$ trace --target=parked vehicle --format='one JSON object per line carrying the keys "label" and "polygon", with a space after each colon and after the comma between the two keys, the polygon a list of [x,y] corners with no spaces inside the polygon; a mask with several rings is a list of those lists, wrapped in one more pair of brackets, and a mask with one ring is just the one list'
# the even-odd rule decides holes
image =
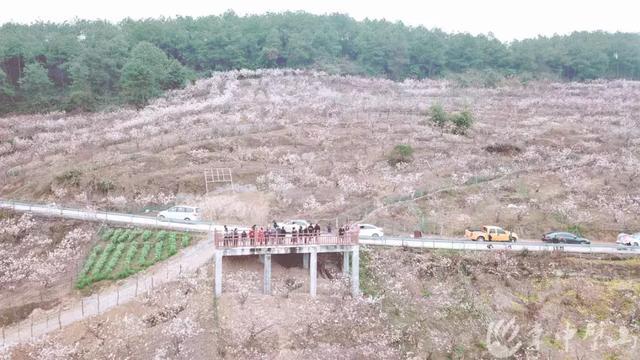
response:
{"label": "parked vehicle", "polygon": [[621,245],[634,246],[640,246],[640,232],[633,234],[620,233],[617,237],[616,243]]}
{"label": "parked vehicle", "polygon": [[384,234],[383,229],[374,225],[368,224],[358,224],[359,230],[359,236],[362,237],[380,237],[384,236]]}
{"label": "parked vehicle", "polygon": [[157,217],[162,220],[166,219],[173,220],[196,221],[201,221],[201,212],[200,208],[190,206],[178,205],[165,210],[158,213]]}
{"label": "parked vehicle", "polygon": [[303,229],[306,229],[310,224],[308,221],[300,219],[296,219],[294,220],[290,220],[283,223],[277,223],[278,227],[284,228],[287,233],[291,233],[295,227],[296,231],[297,230],[302,226]]}
{"label": "parked vehicle", "polygon": [[552,231],[544,234],[542,238],[543,242],[555,243],[578,244],[589,244],[592,242],[585,238],[579,236],[575,234],[567,232],[556,231]]}
{"label": "parked vehicle", "polygon": [[507,231],[500,227],[496,226],[484,226],[481,228],[470,228],[465,230],[465,238],[475,241],[497,241],[514,242],[518,240],[518,234],[508,231]]}

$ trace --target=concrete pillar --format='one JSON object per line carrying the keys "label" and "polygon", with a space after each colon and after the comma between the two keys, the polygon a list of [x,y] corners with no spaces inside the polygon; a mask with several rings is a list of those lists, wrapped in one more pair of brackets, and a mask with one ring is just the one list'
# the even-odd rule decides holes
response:
{"label": "concrete pillar", "polygon": [[312,251],[309,255],[310,260],[308,264],[310,271],[310,296],[315,297],[317,292],[317,250],[314,246],[311,251]]}
{"label": "concrete pillar", "polygon": [[349,265],[350,258],[349,253],[348,251],[343,253],[343,273],[345,276],[349,274]]}
{"label": "concrete pillar", "polygon": [[305,269],[309,269],[309,258],[310,254],[308,253],[304,253],[302,254],[303,258],[303,268]]}
{"label": "concrete pillar", "polygon": [[263,258],[264,264],[264,294],[267,295],[271,295],[271,254],[265,254]]}
{"label": "concrete pillar", "polygon": [[214,244],[214,249],[216,246],[214,239],[215,237],[214,238],[214,233],[213,231],[209,231],[208,234],[208,241],[209,241]]}
{"label": "concrete pillar", "polygon": [[223,252],[219,250],[215,252],[215,295],[216,297],[220,297],[222,293],[222,266]]}
{"label": "concrete pillar", "polygon": [[352,296],[356,297],[360,295],[359,280],[359,245],[355,245],[352,254],[352,266],[351,270],[352,274],[351,276],[352,288]]}

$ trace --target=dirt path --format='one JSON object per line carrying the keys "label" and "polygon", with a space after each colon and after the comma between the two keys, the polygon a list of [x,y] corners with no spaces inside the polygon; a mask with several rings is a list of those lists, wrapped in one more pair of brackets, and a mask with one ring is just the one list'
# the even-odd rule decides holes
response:
{"label": "dirt path", "polygon": [[208,239],[199,242],[181,251],[175,256],[155,265],[139,275],[131,277],[100,291],[95,294],[68,302],[53,310],[34,314],[16,325],[2,329],[2,341],[0,348],[9,346],[45,335],[62,327],[98,314],[121,304],[128,302],[145,293],[152,291],[154,287],[167,282],[174,281],[185,275],[191,274],[203,266],[213,257],[215,250],[212,239]]}

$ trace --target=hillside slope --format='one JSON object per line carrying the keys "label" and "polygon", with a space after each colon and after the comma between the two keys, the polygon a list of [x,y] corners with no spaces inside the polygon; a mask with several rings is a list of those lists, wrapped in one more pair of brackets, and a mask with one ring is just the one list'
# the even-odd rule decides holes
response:
{"label": "hillside slope", "polygon": [[[366,220],[383,225],[390,231],[415,230],[458,234],[466,226],[495,222],[537,239],[542,231],[554,228],[578,227],[594,238],[612,239],[618,231],[640,228],[640,115],[640,82],[547,83],[507,84],[497,88],[461,88],[444,81],[390,81],[289,70],[221,72],[186,89],[171,93],[139,112],[125,109],[95,114],[51,114],[0,118],[0,197],[43,201],[137,212],[176,201],[197,203],[206,209],[208,217],[217,221],[270,222],[273,218],[306,217],[313,219]],[[477,122],[465,137],[431,126],[425,113],[436,102],[449,111],[471,110]],[[205,196],[203,170],[213,167],[231,167],[240,193],[218,193]],[[415,150],[412,162],[393,168],[386,159],[396,144],[410,144]]]}
{"label": "hillside slope", "polygon": [[[225,265],[224,295],[216,301],[212,296],[212,265],[197,275],[155,289],[152,295],[56,331],[47,338],[20,345],[0,354],[12,358],[94,358],[179,359],[243,358],[252,359],[354,359],[489,359],[499,355],[499,344],[507,346],[517,359],[547,358],[552,359],[630,359],[636,357],[640,327],[640,288],[638,284],[640,265],[636,259],[540,254],[434,252],[363,248],[362,282],[365,298],[350,298],[348,287],[339,275],[332,280],[320,278],[318,297],[313,299],[305,294],[308,278],[303,268],[275,265],[273,277],[273,296],[260,295],[261,280],[260,265],[255,257],[227,261]],[[339,269],[328,266],[333,275]],[[499,337],[504,329],[507,337]]]}

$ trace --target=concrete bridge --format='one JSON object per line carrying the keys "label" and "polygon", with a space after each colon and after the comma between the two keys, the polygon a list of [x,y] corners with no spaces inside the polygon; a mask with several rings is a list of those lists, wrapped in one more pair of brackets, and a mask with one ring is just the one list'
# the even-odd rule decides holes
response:
{"label": "concrete bridge", "polygon": [[222,282],[223,258],[231,256],[245,256],[256,255],[260,256],[264,271],[263,282],[263,294],[271,295],[271,273],[272,255],[285,254],[299,254],[302,258],[303,267],[309,270],[310,281],[309,292],[311,296],[316,296],[317,286],[317,254],[322,253],[342,253],[343,259],[343,271],[345,275],[351,273],[351,285],[352,295],[357,297],[360,293],[359,284],[359,258],[358,231],[354,230],[343,235],[331,234],[306,234],[300,235],[292,234],[256,237],[252,238],[230,235],[217,231],[210,233],[215,243],[215,296],[219,297],[222,293]]}

